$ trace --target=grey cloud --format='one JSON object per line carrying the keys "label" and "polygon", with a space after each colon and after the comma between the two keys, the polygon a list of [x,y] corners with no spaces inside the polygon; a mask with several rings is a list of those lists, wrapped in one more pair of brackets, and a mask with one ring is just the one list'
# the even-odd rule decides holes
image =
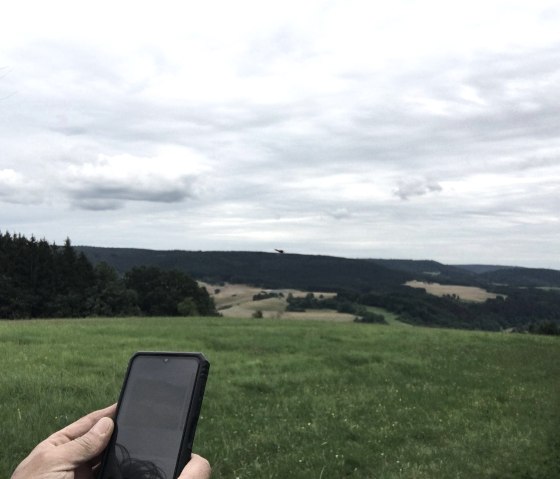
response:
{"label": "grey cloud", "polygon": [[412,197],[417,196],[422,196],[434,192],[442,191],[442,187],[437,182],[425,179],[409,179],[405,180],[402,180],[395,191],[395,195],[403,200],[407,200]]}
{"label": "grey cloud", "polygon": [[124,207],[127,201],[161,203],[179,203],[195,197],[194,178],[190,176],[182,176],[173,180],[161,179],[155,179],[151,182],[139,181],[132,177],[127,180],[113,180],[106,178],[87,179],[82,181],[78,180],[65,188],[74,206],[78,208],[90,210],[114,210]]}
{"label": "grey cloud", "polygon": [[[397,161],[402,165],[425,165],[436,157],[455,160],[468,157],[470,169],[481,157],[499,154],[519,154],[520,148],[534,151],[535,141],[557,140],[558,100],[560,96],[560,82],[553,80],[559,76],[560,48],[556,46],[546,49],[502,55],[482,55],[467,62],[457,59],[426,65],[424,73],[417,70],[395,74],[395,87],[388,90],[387,101],[352,111],[355,144],[364,153],[369,150],[372,156]],[[440,103],[446,113],[440,115],[419,110],[405,99],[426,98]],[[472,88],[480,97],[484,104],[473,103],[460,96],[462,86]],[[357,88],[365,86],[365,79],[354,84]]]}
{"label": "grey cloud", "polygon": [[101,197],[121,200],[159,202],[168,203],[178,202],[193,196],[188,184],[190,181],[184,184],[174,185],[153,185],[137,186],[124,184],[108,185],[87,185],[80,189],[80,195],[86,197],[92,198]]}
{"label": "grey cloud", "polygon": [[123,201],[108,199],[85,198],[79,197],[74,197],[72,201],[73,206],[79,209],[91,211],[109,211],[121,209],[127,204]]}
{"label": "grey cloud", "polygon": [[342,207],[340,208],[336,208],[328,212],[329,216],[337,220],[347,219],[351,217],[353,213],[346,208]]}
{"label": "grey cloud", "polygon": [[527,158],[518,158],[508,161],[507,166],[513,168],[514,172],[515,170],[524,171],[538,169],[545,169],[553,167],[557,167],[560,163],[560,152],[555,154],[551,157],[541,156],[531,156]]}
{"label": "grey cloud", "polygon": [[553,47],[534,51],[513,52],[506,55],[486,55],[476,59],[463,79],[464,83],[475,89],[485,104],[474,108],[468,113],[446,122],[441,131],[449,133],[451,129],[468,133],[470,138],[483,142],[484,146],[498,145],[502,148],[517,148],[512,143],[526,138],[537,139],[556,139],[558,132],[557,128],[560,85],[558,81],[560,58],[560,44]]}

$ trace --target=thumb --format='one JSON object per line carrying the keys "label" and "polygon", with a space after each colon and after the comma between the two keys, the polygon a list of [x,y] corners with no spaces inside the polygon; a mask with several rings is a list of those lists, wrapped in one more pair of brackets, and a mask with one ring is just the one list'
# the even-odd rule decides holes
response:
{"label": "thumb", "polygon": [[65,460],[74,465],[78,465],[88,461],[96,457],[105,449],[110,439],[114,426],[112,419],[107,417],[103,417],[87,432],[83,435],[63,445],[58,448],[61,454]]}

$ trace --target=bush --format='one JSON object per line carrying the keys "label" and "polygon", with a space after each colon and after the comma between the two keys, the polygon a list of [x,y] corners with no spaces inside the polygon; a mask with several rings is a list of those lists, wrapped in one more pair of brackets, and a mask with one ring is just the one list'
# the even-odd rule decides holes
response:
{"label": "bush", "polygon": [[375,324],[387,324],[387,323],[384,316],[380,314],[375,313],[367,311],[360,316],[359,316],[354,319],[355,323],[356,322]]}
{"label": "bush", "polygon": [[177,310],[180,316],[198,316],[199,312],[195,301],[191,297],[187,297],[177,305]]}
{"label": "bush", "polygon": [[534,323],[529,326],[528,331],[533,334],[537,334],[546,335],[556,336],[560,335],[560,328],[558,324],[552,321],[543,321],[538,323]]}
{"label": "bush", "polygon": [[253,301],[266,300],[264,299],[274,298],[278,298],[279,294],[274,292],[270,292],[262,291],[261,292],[257,294],[252,297]]}

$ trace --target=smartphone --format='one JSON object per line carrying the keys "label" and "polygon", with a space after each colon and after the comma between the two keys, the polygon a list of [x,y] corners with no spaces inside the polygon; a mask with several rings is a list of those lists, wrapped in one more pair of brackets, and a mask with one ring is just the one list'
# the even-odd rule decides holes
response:
{"label": "smartphone", "polygon": [[209,361],[200,353],[138,352],[130,360],[118,403],[115,419],[115,428],[110,442],[105,452],[97,478],[102,479],[177,479],[185,464],[190,460],[195,431],[201,407],[206,382],[209,370]]}

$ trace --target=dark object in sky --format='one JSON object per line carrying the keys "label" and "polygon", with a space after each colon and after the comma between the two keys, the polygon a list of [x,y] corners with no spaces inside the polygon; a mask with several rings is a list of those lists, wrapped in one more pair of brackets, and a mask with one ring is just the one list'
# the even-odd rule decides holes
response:
{"label": "dark object in sky", "polygon": [[280,249],[274,249],[275,251],[281,254],[284,254],[285,252],[284,250]]}

